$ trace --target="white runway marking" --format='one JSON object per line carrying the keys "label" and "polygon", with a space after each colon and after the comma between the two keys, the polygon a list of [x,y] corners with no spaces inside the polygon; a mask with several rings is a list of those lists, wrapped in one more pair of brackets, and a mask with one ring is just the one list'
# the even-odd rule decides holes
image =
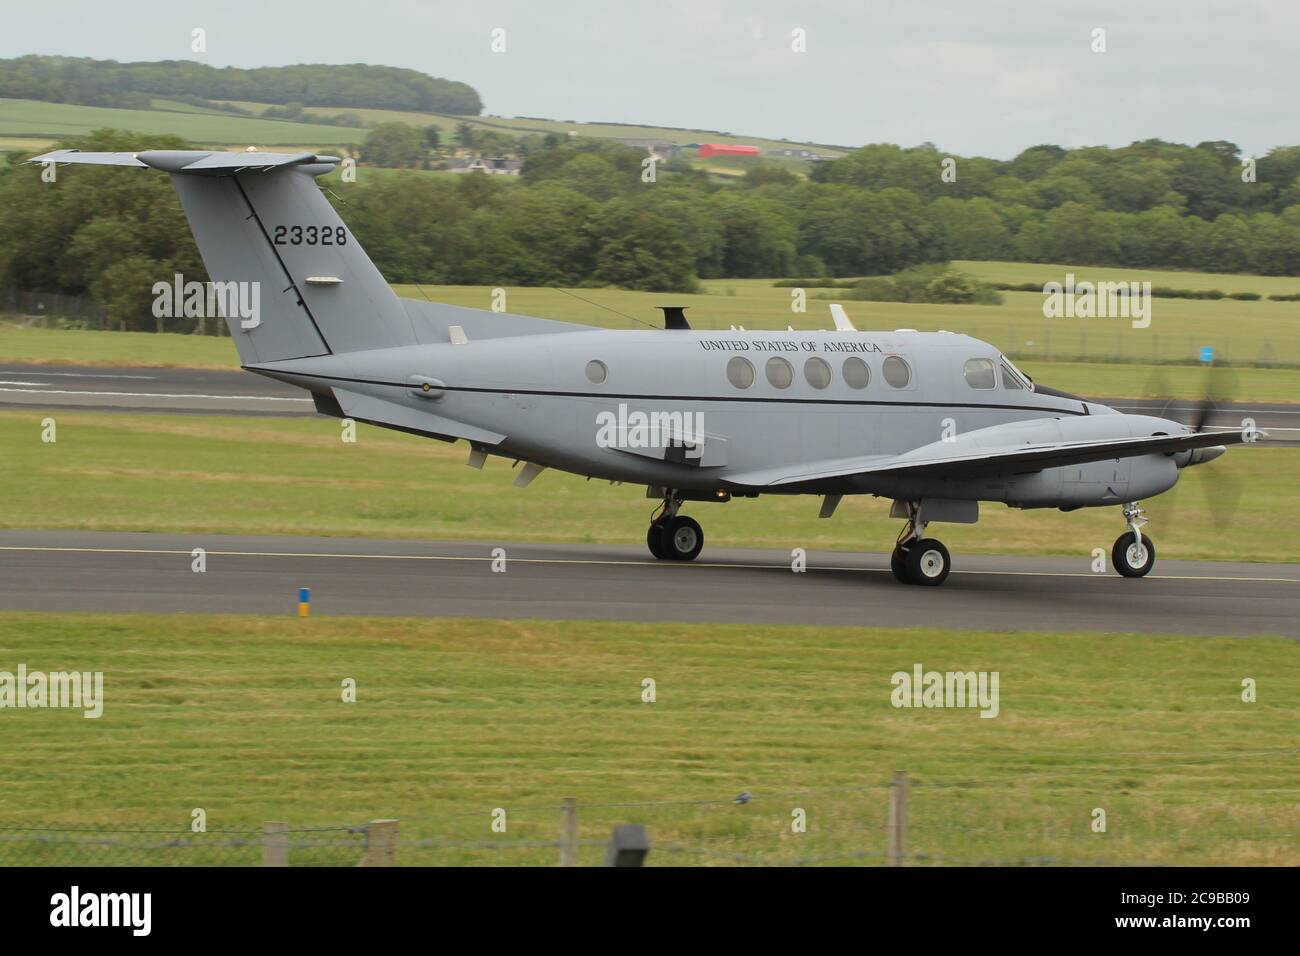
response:
{"label": "white runway marking", "polygon": [[[787,564],[754,564],[707,562],[661,562],[656,560],[531,558],[509,558],[510,562],[530,564],[616,566],[685,568],[692,567],[790,571]],[[467,562],[492,562],[493,556],[405,555],[356,553],[225,551],[206,550],[208,556],[313,558]],[[22,546],[0,546],[0,551],[178,555],[191,556],[191,550]],[[1300,578],[1197,575],[1171,575],[1149,574],[1148,579],[1300,584]],[[1111,579],[1112,575],[1087,572],[1006,571],[994,570],[954,570],[952,574],[963,574]],[[889,568],[876,568],[810,565],[809,570],[852,572],[887,572]]]}
{"label": "white runway marking", "polygon": [[36,371],[28,368],[16,373],[8,369],[0,369],[0,374],[20,374],[35,377],[63,377],[150,380],[154,380],[158,376],[100,373],[64,372],[54,372]]}
{"label": "white runway marking", "polygon": [[225,395],[123,392],[72,390],[0,388],[0,392],[8,392],[41,395],[74,395],[110,397],[177,399],[239,400],[274,401],[312,404],[312,399],[292,397],[245,395]]}

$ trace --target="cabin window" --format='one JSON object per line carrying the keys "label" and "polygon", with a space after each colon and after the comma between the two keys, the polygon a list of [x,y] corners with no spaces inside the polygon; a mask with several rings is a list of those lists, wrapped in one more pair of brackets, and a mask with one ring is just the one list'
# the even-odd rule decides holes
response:
{"label": "cabin window", "polygon": [[870,369],[862,359],[855,357],[850,357],[843,362],[842,369],[842,376],[846,384],[853,389],[863,389],[870,383]]}
{"label": "cabin window", "polygon": [[891,355],[884,359],[882,366],[882,374],[886,381],[891,387],[900,389],[909,386],[911,379],[911,369],[907,362],[899,356]]}
{"label": "cabin window", "polygon": [[828,387],[831,381],[832,373],[830,366],[822,358],[812,357],[805,362],[804,373],[806,381],[816,389],[824,389]]}
{"label": "cabin window", "polygon": [[736,356],[729,360],[726,368],[727,378],[732,385],[739,389],[747,389],[752,385],[755,379],[755,371],[751,363],[743,357]]}
{"label": "cabin window", "polygon": [[792,384],[794,376],[793,368],[787,360],[779,357],[768,358],[765,368],[765,372],[768,382],[774,387],[780,389],[788,388]]}
{"label": "cabin window", "polygon": [[990,359],[982,358],[974,358],[966,361],[964,365],[964,374],[967,384],[973,389],[992,389],[996,387],[996,376],[994,363]]}
{"label": "cabin window", "polygon": [[598,360],[590,360],[586,366],[586,376],[589,381],[594,384],[603,384],[607,378],[607,368],[605,364]]}
{"label": "cabin window", "polygon": [[1006,389],[1015,390],[1023,390],[1024,386],[1019,377],[1004,364],[1001,367],[1002,388]]}

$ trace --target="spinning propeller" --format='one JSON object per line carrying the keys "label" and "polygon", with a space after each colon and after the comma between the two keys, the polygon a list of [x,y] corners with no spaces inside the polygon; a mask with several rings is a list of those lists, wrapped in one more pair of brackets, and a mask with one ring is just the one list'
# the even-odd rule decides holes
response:
{"label": "spinning propeller", "polygon": [[[1201,433],[1217,418],[1219,427],[1230,425],[1244,427],[1240,421],[1225,421],[1226,406],[1237,391],[1237,376],[1228,368],[1211,365],[1207,367],[1201,398],[1192,405],[1170,397],[1170,390],[1163,371],[1158,367],[1148,381],[1145,395],[1163,400],[1161,407],[1150,412],[1155,416],[1181,422]],[[1206,497],[1206,505],[1216,529],[1223,532],[1231,523],[1244,491],[1244,481],[1234,471],[1225,458],[1221,463],[1204,462],[1204,467],[1182,470],[1179,484],[1161,500],[1164,520],[1171,523],[1179,503],[1187,492],[1183,484],[1194,474]]]}

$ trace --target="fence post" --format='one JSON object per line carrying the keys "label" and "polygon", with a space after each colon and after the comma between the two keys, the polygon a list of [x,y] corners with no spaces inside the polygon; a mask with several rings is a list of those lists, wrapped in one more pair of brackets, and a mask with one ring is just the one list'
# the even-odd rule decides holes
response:
{"label": "fence post", "polygon": [[890,784],[888,862],[890,866],[904,866],[905,838],[907,819],[908,780],[906,771],[895,771]]}
{"label": "fence post", "polygon": [[649,848],[648,836],[643,825],[619,825],[614,827],[612,837],[607,847],[605,867],[642,867]]}
{"label": "fence post", "polygon": [[373,820],[366,826],[366,845],[363,857],[359,865],[363,867],[379,867],[394,866],[398,831],[398,821],[394,819]]}
{"label": "fence post", "polygon": [[565,797],[563,801],[560,843],[560,867],[572,867],[577,866],[577,836],[578,832],[577,817],[577,797]]}
{"label": "fence post", "polygon": [[289,866],[288,855],[288,834],[289,824],[285,822],[265,822],[263,831],[262,867],[285,867]]}

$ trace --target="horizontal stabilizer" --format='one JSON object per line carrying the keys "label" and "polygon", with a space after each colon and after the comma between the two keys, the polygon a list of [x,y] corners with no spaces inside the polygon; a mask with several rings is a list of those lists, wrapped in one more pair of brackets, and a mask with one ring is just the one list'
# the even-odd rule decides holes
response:
{"label": "horizontal stabilizer", "polygon": [[119,152],[83,152],[73,149],[63,149],[44,154],[27,161],[33,163],[78,164],[153,168],[172,173],[191,175],[231,175],[239,173],[272,171],[277,168],[321,164],[332,166],[341,161],[338,157],[314,154],[309,152],[279,153],[253,151],[225,152],[182,150],[152,150],[135,153]]}
{"label": "horizontal stabilizer", "polygon": [[505,439],[504,435],[427,412],[402,406],[396,403],[335,387],[333,392],[344,413],[355,420],[449,440],[464,439],[479,445],[497,445]]}

